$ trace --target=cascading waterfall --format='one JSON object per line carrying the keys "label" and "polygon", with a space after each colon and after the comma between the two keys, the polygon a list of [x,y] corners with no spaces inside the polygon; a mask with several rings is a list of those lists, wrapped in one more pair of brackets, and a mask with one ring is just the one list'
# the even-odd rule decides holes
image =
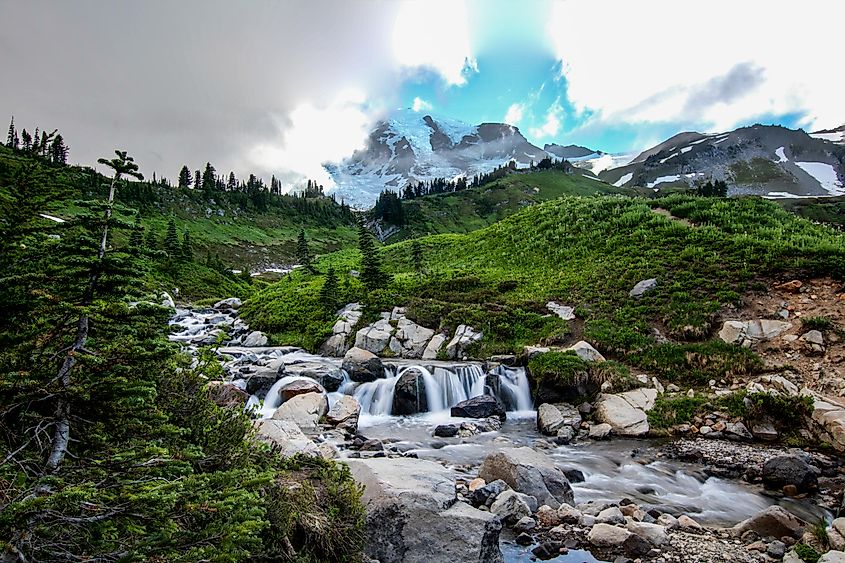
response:
{"label": "cascading waterfall", "polygon": [[276,381],[268,391],[263,403],[261,410],[263,417],[270,417],[281,404],[282,402],[281,389],[292,382],[301,380],[313,383],[313,379],[303,376],[285,376]]}
{"label": "cascading waterfall", "polygon": [[487,393],[497,396],[511,410],[531,410],[532,404],[528,383],[524,369],[499,366],[491,374],[500,380],[496,390],[487,385],[487,376],[479,364],[467,363],[453,365],[413,364],[398,366],[386,364],[387,377],[371,382],[360,384],[351,392],[350,388],[356,384],[344,385],[340,391],[346,394],[353,394],[360,404],[362,412],[373,415],[391,415],[396,385],[405,373],[412,370],[417,372],[424,385],[428,412],[446,412],[453,406],[467,399]]}

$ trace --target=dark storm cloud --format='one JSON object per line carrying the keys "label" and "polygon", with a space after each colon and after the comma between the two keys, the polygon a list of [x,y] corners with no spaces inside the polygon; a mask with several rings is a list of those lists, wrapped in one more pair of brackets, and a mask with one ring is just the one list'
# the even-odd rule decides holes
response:
{"label": "dark storm cloud", "polygon": [[683,114],[691,116],[697,116],[704,110],[718,103],[729,104],[740,99],[762,85],[765,81],[765,69],[750,63],[744,63],[734,66],[728,73],[713,78],[694,90],[687,99]]}
{"label": "dark storm cloud", "polygon": [[265,0],[246,3],[225,1],[100,0],[60,1],[32,0],[24,1],[0,0],[0,65],[3,85],[0,89],[0,115],[14,115],[19,128],[59,128],[71,147],[71,161],[89,164],[120,146],[134,155],[144,171],[174,178],[183,162],[196,169],[209,160],[221,171],[249,172],[245,155],[254,144],[277,140],[286,115],[301,102],[327,103],[339,88],[349,85],[384,92],[395,79],[389,33],[396,10],[390,2],[362,1]]}

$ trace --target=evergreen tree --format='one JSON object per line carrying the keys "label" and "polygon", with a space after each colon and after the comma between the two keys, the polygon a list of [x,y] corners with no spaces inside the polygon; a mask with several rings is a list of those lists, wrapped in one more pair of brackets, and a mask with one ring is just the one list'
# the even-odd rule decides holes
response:
{"label": "evergreen tree", "polygon": [[15,139],[17,135],[16,130],[14,124],[14,117],[12,116],[9,127],[7,139],[6,146],[10,148],[17,148],[15,145]]}
{"label": "evergreen tree", "polygon": [[151,225],[146,231],[144,239],[144,245],[145,249],[150,250],[156,250],[158,247],[158,238]]}
{"label": "evergreen tree", "polygon": [[185,229],[183,233],[182,245],[181,252],[181,256],[182,260],[188,262],[193,261],[193,250],[188,229]]}
{"label": "evergreen tree", "polygon": [[338,293],[338,280],[334,268],[330,266],[327,271],[323,285],[320,292],[320,301],[325,310],[330,313],[334,313],[338,308],[339,297]]}
{"label": "evergreen tree", "polygon": [[230,172],[226,186],[227,191],[235,191],[237,188],[237,181],[234,172]]}
{"label": "evergreen tree", "polygon": [[144,245],[143,243],[144,229],[141,223],[140,215],[136,214],[132,232],[130,236],[129,244],[130,246],[130,252],[136,254],[140,253]]}
{"label": "evergreen tree", "polygon": [[53,140],[49,152],[51,161],[58,164],[66,164],[67,162],[68,149],[64,142],[62,135],[58,133]]}
{"label": "evergreen tree", "polygon": [[387,279],[382,270],[381,261],[380,257],[374,243],[372,235],[364,223],[363,219],[360,219],[358,225],[358,243],[362,258],[362,264],[360,278],[363,284],[368,291],[373,291],[385,287],[387,283]]}
{"label": "evergreen tree", "polygon": [[194,181],[193,185],[195,189],[199,190],[202,186],[202,179],[201,172],[197,169],[194,173]]}
{"label": "evergreen tree", "polygon": [[298,236],[296,253],[297,251],[297,261],[310,273],[316,273],[316,272],[312,264],[312,260],[304,230],[301,229]]}
{"label": "evergreen tree", "polygon": [[31,151],[32,147],[32,137],[25,128],[21,133],[22,147],[23,151]]}
{"label": "evergreen tree", "polygon": [[173,260],[177,259],[181,254],[181,247],[176,226],[174,219],[171,218],[168,222],[168,224],[164,242],[164,248],[168,254],[169,258]]}
{"label": "evergreen tree", "polygon": [[411,242],[411,255],[414,269],[418,274],[422,275],[423,271],[423,255],[422,248],[418,240],[416,239]]}
{"label": "evergreen tree", "polygon": [[191,174],[187,166],[184,164],[180,171],[179,175],[178,186],[181,188],[189,188],[192,183],[192,179]]}
{"label": "evergreen tree", "polygon": [[216,171],[214,167],[208,162],[202,175],[202,188],[206,193],[211,194],[215,191],[216,185]]}

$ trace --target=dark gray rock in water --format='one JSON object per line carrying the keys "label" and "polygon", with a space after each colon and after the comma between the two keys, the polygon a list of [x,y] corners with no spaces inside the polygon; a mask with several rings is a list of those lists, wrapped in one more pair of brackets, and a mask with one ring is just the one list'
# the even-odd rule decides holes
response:
{"label": "dark gray rock in water", "polygon": [[638,558],[647,555],[652,547],[649,541],[636,534],[631,534],[622,544],[625,551],[629,557]]}
{"label": "dark gray rock in water", "polygon": [[561,468],[562,471],[570,483],[580,483],[585,481],[585,477],[582,471],[574,468]]}
{"label": "dark gray rock in water", "polygon": [[523,532],[516,537],[515,542],[519,545],[526,546],[531,545],[534,541],[533,537],[529,533]]}
{"label": "dark gray rock in water", "polygon": [[451,408],[451,416],[455,417],[474,418],[487,418],[493,416],[497,416],[502,421],[506,420],[506,412],[503,404],[495,397],[488,395],[481,395],[461,402]]}
{"label": "dark gray rock in water", "polygon": [[425,383],[421,372],[414,367],[405,371],[398,379],[395,387],[391,413],[394,415],[410,415],[428,411],[427,399],[425,389]]}
{"label": "dark gray rock in water", "polygon": [[444,425],[439,425],[435,428],[434,432],[434,436],[441,437],[453,437],[457,435],[459,429],[458,425],[452,424],[446,424]]}
{"label": "dark gray rock in water", "polygon": [[270,371],[259,371],[246,378],[246,391],[251,395],[257,395],[259,399],[264,399],[268,392],[275,382],[279,379],[279,375]]}
{"label": "dark gray rock in water", "polygon": [[380,358],[374,354],[366,350],[356,347],[354,347],[345,354],[341,368],[349,374],[351,380],[357,382],[370,382],[385,377],[384,367]]}
{"label": "dark gray rock in water", "polygon": [[533,549],[532,550],[532,554],[540,560],[547,560],[558,557],[561,553],[566,551],[564,543],[559,541],[553,541],[549,540],[542,543]]}
{"label": "dark gray rock in water", "polygon": [[504,480],[495,480],[482,487],[478,488],[470,494],[470,501],[472,505],[476,507],[481,506],[491,506],[499,494],[511,488]]}
{"label": "dark gray rock in water", "polygon": [[818,488],[818,481],[816,473],[808,463],[796,455],[781,455],[769,459],[763,464],[762,473],[762,479],[765,486],[772,489],[781,489],[786,485],[794,485],[801,492],[808,492]]}

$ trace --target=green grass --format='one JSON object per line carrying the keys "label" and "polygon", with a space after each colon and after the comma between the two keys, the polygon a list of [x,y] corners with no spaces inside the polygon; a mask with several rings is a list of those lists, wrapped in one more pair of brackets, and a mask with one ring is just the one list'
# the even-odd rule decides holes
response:
{"label": "green grass", "polygon": [[753,184],[764,183],[786,177],[783,171],[777,164],[770,160],[758,157],[748,161],[740,161],[733,163],[730,167],[731,172],[733,173],[735,182],[739,184]]}
{"label": "green grass", "polygon": [[802,317],[801,319],[802,329],[807,330],[811,330],[828,331],[834,328],[834,325],[831,319],[825,316],[815,316],[813,317]]}
{"label": "green grass", "polygon": [[[651,331],[655,326],[673,338],[695,342],[712,336],[716,314],[723,305],[738,303],[741,295],[762,278],[786,275],[842,275],[845,270],[845,246],[839,233],[793,216],[771,202],[754,198],[722,199],[675,195],[653,200],[617,196],[603,197],[569,196],[531,206],[499,222],[467,234],[444,234],[418,239],[423,251],[424,276],[414,274],[409,241],[389,245],[380,250],[387,271],[394,277],[388,289],[366,296],[355,280],[350,296],[362,300],[374,312],[406,304],[412,318],[431,328],[452,328],[463,322],[485,331],[485,338],[477,353],[519,353],[523,343],[553,343],[565,340],[570,329],[547,315],[544,304],[551,299],[576,306],[585,321],[582,334],[602,351],[679,380],[688,377],[696,381],[752,371],[757,367],[752,353],[718,344],[666,347],[657,346]],[[290,279],[262,290],[243,311],[254,325],[278,334],[312,333],[298,340],[317,342],[317,335],[305,325],[318,316],[321,277],[297,271]],[[323,272],[331,264],[341,274],[360,267],[358,253],[349,249],[320,258],[317,264]],[[628,292],[638,280],[657,277],[659,286],[639,301],[628,297]],[[653,212],[651,207],[660,207],[695,224],[693,228]],[[296,315],[285,310],[295,306]]]}

